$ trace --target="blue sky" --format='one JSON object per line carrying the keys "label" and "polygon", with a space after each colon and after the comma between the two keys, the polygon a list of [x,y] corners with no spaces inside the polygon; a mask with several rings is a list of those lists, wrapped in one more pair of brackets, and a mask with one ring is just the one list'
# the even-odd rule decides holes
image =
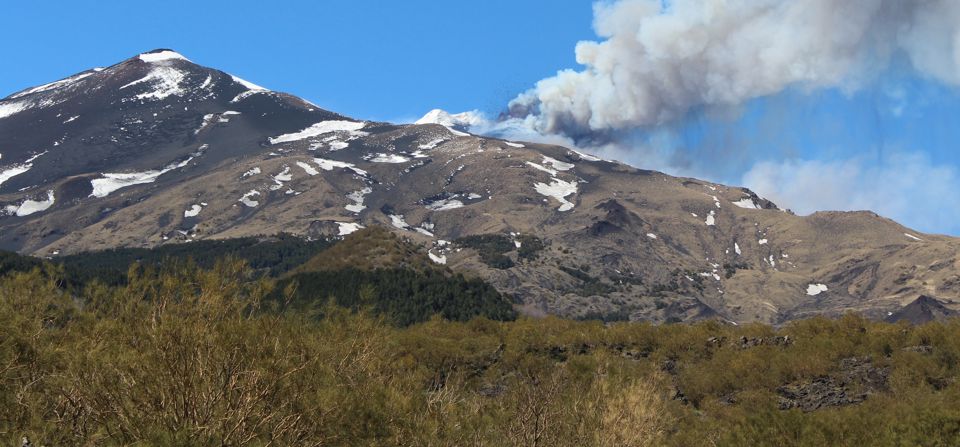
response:
{"label": "blue sky", "polygon": [[[0,56],[5,61],[0,83],[0,96],[60,78],[94,66],[105,66],[154,48],[173,48],[199,64],[221,69],[271,89],[293,93],[333,111],[364,119],[410,122],[434,107],[454,112],[477,109],[495,117],[513,97],[562,69],[578,69],[573,50],[579,40],[599,40],[593,29],[592,0],[378,1],[373,0],[264,2],[242,1],[174,1],[158,2],[13,0],[4,2],[5,25],[0,28]],[[624,146],[609,155],[633,164],[737,185],[744,184],[803,214],[820,209],[871,209],[922,231],[960,235],[960,154],[955,143],[960,140],[960,97],[956,89],[918,74],[902,59],[856,91],[792,89],[746,102],[732,112],[696,111],[672,125],[636,131],[636,145],[652,145],[672,159],[652,163],[649,151]]]}
{"label": "blue sky", "polygon": [[435,107],[453,110],[497,110],[518,93],[561,68],[575,67],[573,47],[578,40],[591,38],[592,4],[590,0],[522,0],[487,0],[478,2],[409,0],[400,1],[366,0],[267,2],[257,1],[164,1],[160,2],[12,0],[3,2],[4,27],[0,27],[4,67],[0,82],[0,97],[22,88],[61,78],[90,67],[111,64],[153,48],[168,47],[177,50],[195,62],[227,71],[266,87],[299,95],[336,112],[367,119],[394,120],[416,118]]}

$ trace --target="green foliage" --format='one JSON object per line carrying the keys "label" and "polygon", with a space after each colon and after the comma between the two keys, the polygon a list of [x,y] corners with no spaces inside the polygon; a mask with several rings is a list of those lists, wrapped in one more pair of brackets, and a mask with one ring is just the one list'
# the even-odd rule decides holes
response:
{"label": "green foliage", "polygon": [[420,271],[425,270],[434,270],[440,268],[426,256],[425,251],[408,240],[402,239],[388,229],[378,226],[371,226],[353,233],[329,248],[315,255],[298,268],[295,272],[306,272],[326,270],[341,270],[351,268],[365,270],[400,268]]}
{"label": "green foliage", "polygon": [[521,259],[530,261],[538,259],[540,252],[545,249],[544,243],[537,237],[529,235],[521,235],[516,238],[522,245],[517,249],[519,258]]}
{"label": "green foliage", "polygon": [[[236,260],[222,260],[205,269],[190,261],[162,265],[132,264],[120,286],[93,281],[77,291],[61,287],[63,271],[46,264],[0,276],[0,445],[16,445],[26,435],[37,445],[143,445],[502,446],[687,446],[691,445],[838,446],[960,445],[960,319],[917,326],[875,322],[853,315],[797,321],[778,328],[755,324],[732,326],[717,321],[669,325],[520,318],[509,322],[469,316],[467,301],[454,306],[446,319],[440,317],[457,288],[474,288],[470,299],[487,296],[484,285],[438,271],[387,270],[310,272],[276,281]],[[780,388],[845,375],[849,358],[866,359],[870,367],[889,372],[882,386],[868,390],[863,402],[808,411],[781,408]],[[410,316],[429,308],[433,317],[407,327],[394,324],[391,310]],[[322,301],[300,302],[303,288],[339,292],[314,295]],[[429,307],[396,308],[410,296],[424,297]],[[295,281],[319,273],[310,284]]]}
{"label": "green foliage", "polygon": [[614,286],[603,282],[598,278],[590,275],[582,269],[576,269],[563,266],[559,266],[560,270],[581,281],[580,286],[573,291],[581,296],[606,295],[617,290]]}
{"label": "green foliage", "polygon": [[514,266],[514,262],[504,254],[515,249],[513,242],[507,236],[490,234],[488,235],[477,235],[460,238],[454,241],[458,245],[476,250],[480,257],[480,260],[492,268],[501,269],[507,269]]}
{"label": "green foliage", "polygon": [[375,313],[384,315],[395,324],[403,326],[425,321],[436,314],[448,319],[462,321],[481,316],[495,320],[512,320],[517,316],[511,305],[494,287],[479,279],[466,279],[461,275],[449,275],[437,270],[382,269],[362,270],[352,269],[299,273],[281,282],[280,288],[284,288],[288,282],[296,284],[296,292],[290,304],[294,308],[303,309],[313,307],[331,297],[336,304],[353,309],[369,308]]}
{"label": "green foliage", "polygon": [[745,270],[750,269],[749,265],[740,261],[735,263],[724,263],[723,266],[724,271],[724,275],[727,279],[731,278],[735,275],[737,270]]}
{"label": "green foliage", "polygon": [[127,269],[135,262],[145,265],[159,266],[170,262],[191,260],[201,267],[211,268],[221,259],[231,256],[244,260],[256,271],[272,276],[277,276],[299,266],[320,251],[332,245],[332,241],[324,239],[310,241],[286,233],[271,237],[250,237],[216,240],[201,240],[188,243],[168,244],[152,248],[122,248],[64,256],[56,260],[64,265],[69,281],[83,285],[94,279],[110,285],[121,285],[125,283]]}
{"label": "green foliage", "polygon": [[476,250],[480,257],[482,262],[493,268],[502,269],[508,269],[515,265],[514,261],[505,254],[515,251],[517,252],[517,259],[524,261],[533,261],[539,258],[539,253],[546,247],[538,237],[527,235],[516,235],[516,242],[520,243],[520,247],[516,246],[513,239],[505,235],[495,234],[485,234],[462,237],[453,242],[463,247]]}
{"label": "green foliage", "polygon": [[10,272],[26,272],[43,265],[43,261],[33,257],[18,255],[20,254],[0,250],[0,277]]}

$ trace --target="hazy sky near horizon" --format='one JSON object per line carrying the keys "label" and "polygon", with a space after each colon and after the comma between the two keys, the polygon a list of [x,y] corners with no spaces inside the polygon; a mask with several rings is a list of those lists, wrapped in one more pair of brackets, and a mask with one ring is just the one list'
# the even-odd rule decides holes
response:
{"label": "hazy sky near horizon", "polygon": [[[960,99],[955,80],[960,80],[960,60],[953,66],[918,67],[917,47],[960,56],[960,39],[944,39],[953,25],[935,23],[913,38],[911,48],[893,48],[888,65],[867,70],[869,80],[851,89],[841,78],[796,80],[786,75],[770,86],[770,74],[790,74],[797,55],[820,52],[826,56],[809,66],[831,75],[845,72],[823,62],[846,54],[831,46],[844,39],[831,32],[851,28],[842,21],[863,9],[888,7],[895,0],[854,0],[850,2],[771,0],[606,0],[596,11],[592,0],[378,1],[373,0],[260,2],[247,1],[163,2],[12,0],[1,6],[7,20],[0,30],[3,70],[0,76],[0,96],[61,78],[92,67],[109,65],[153,48],[172,48],[199,64],[227,71],[270,89],[292,93],[338,113],[362,119],[411,122],[434,107],[456,112],[477,109],[493,119],[515,98],[539,84],[537,101],[591,109],[592,116],[620,122],[616,139],[595,145],[594,135],[570,143],[634,165],[748,187],[801,215],[824,209],[870,209],[921,231],[960,235],[960,125]],[[732,104],[717,105],[699,96],[682,99],[680,106],[659,107],[673,116],[660,123],[639,116],[634,92],[669,97],[677,93],[648,80],[662,72],[693,85],[718,79],[729,82],[706,92],[721,97],[744,85]],[[864,15],[872,40],[883,40],[885,28],[901,26],[901,16]],[[760,53],[768,65],[716,58],[730,48],[748,56]],[[601,77],[604,65],[640,67],[639,75]],[[925,3],[950,9],[927,16],[951,19],[959,10],[946,0]],[[826,18],[822,28],[812,27],[804,9],[817,8],[813,17]],[[697,38],[706,39],[700,52],[682,56]],[[739,39],[745,30],[756,34],[747,46]],[[750,11],[758,4],[787,6]],[[693,66],[700,53],[712,58]],[[585,39],[605,44],[576,46]],[[578,65],[578,54],[594,65]]]}

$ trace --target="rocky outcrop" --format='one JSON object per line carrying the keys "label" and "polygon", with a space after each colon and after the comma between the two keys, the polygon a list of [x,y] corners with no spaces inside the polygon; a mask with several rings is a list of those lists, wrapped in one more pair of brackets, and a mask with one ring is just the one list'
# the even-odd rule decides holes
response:
{"label": "rocky outcrop", "polygon": [[806,412],[828,407],[844,406],[862,402],[867,399],[870,394],[886,390],[890,367],[875,366],[870,358],[861,358],[854,357],[841,360],[839,371],[830,375],[818,377],[810,381],[782,386],[776,390],[780,397],[779,406],[781,410],[798,409]]}
{"label": "rocky outcrop", "polygon": [[926,295],[922,295],[914,301],[888,316],[885,320],[888,322],[896,322],[905,321],[914,324],[920,324],[957,316],[958,312],[948,308],[940,301],[935,298]]}

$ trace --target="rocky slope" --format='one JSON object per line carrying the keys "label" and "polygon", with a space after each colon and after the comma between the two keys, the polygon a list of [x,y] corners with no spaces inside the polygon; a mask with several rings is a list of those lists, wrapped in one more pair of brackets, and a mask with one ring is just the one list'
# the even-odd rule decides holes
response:
{"label": "rocky slope", "polygon": [[484,278],[515,299],[527,314],[662,321],[720,318],[736,322],[779,322],[819,314],[835,315],[852,310],[882,319],[925,294],[952,310],[960,296],[960,240],[917,232],[869,212],[824,212],[802,217],[782,210],[748,190],[633,168],[556,146],[498,140],[465,133],[456,124],[469,117],[434,112],[413,126],[370,122],[339,116],[291,95],[267,90],[217,70],[202,67],[169,50],[156,50],[106,68],[87,71],[61,81],[13,94],[0,102],[0,248],[47,256],[119,246],[146,246],[192,240],[290,232],[298,235],[347,234],[363,226],[382,225],[420,244],[434,261]]}

